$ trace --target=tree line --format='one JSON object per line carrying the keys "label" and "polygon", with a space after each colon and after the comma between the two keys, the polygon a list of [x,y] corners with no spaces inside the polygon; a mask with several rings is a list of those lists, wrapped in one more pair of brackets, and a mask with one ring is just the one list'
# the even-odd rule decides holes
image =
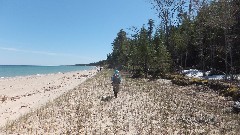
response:
{"label": "tree line", "polygon": [[226,74],[235,74],[240,72],[240,0],[150,0],[151,3],[156,11],[160,21],[160,24],[155,24],[155,21],[151,19],[140,28],[132,27],[126,31],[122,29],[117,33],[117,35],[112,44],[112,52],[108,54],[107,59],[104,63],[108,64],[109,67],[130,71],[137,77],[142,76],[147,77],[149,74],[155,77],[170,72],[174,72],[182,69],[191,68],[196,68],[204,71],[209,70]]}

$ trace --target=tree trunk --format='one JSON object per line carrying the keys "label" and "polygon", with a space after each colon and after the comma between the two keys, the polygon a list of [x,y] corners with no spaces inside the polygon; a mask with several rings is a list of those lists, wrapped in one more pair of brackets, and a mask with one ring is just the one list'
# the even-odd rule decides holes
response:
{"label": "tree trunk", "polygon": [[183,65],[182,62],[183,64],[182,59],[182,53],[180,57],[181,61],[181,67],[183,67]]}
{"label": "tree trunk", "polygon": [[233,77],[233,71],[234,73],[233,68],[233,63],[232,50],[232,46],[230,46],[230,51],[229,49],[230,55],[230,78],[232,83]]}
{"label": "tree trunk", "polygon": [[185,58],[185,68],[186,70],[187,63],[188,51],[186,51]]}
{"label": "tree trunk", "polygon": [[227,73],[225,73],[227,77],[228,73],[228,49],[227,40],[226,33],[227,33],[226,29],[224,29],[224,33],[225,43],[225,71]]}
{"label": "tree trunk", "polygon": [[148,74],[148,70],[147,59],[145,62],[144,70],[145,74],[145,78],[147,78]]}

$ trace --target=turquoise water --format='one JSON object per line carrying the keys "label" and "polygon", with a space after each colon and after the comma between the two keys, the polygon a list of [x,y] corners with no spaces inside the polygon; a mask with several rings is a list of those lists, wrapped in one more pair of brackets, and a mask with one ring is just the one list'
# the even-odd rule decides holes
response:
{"label": "turquoise water", "polygon": [[92,66],[40,66],[22,65],[0,65],[0,78],[7,77],[24,76],[33,75],[42,74],[46,74],[62,72],[66,72],[74,71],[87,70],[95,68]]}

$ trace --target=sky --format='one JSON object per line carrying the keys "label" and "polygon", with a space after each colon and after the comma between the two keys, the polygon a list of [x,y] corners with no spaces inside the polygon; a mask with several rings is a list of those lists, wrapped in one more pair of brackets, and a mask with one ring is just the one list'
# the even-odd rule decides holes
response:
{"label": "sky", "polygon": [[126,31],[133,26],[140,28],[151,19],[158,20],[156,12],[148,0],[0,0],[0,65],[62,65],[83,64],[95,62],[106,59],[108,54],[112,52],[112,46],[111,44],[116,37],[121,28]]}

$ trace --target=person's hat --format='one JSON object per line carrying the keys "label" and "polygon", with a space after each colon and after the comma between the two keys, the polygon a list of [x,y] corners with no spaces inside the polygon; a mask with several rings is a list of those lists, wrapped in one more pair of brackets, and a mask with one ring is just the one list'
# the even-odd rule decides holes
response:
{"label": "person's hat", "polygon": [[115,70],[115,74],[118,74],[120,72],[117,70]]}

